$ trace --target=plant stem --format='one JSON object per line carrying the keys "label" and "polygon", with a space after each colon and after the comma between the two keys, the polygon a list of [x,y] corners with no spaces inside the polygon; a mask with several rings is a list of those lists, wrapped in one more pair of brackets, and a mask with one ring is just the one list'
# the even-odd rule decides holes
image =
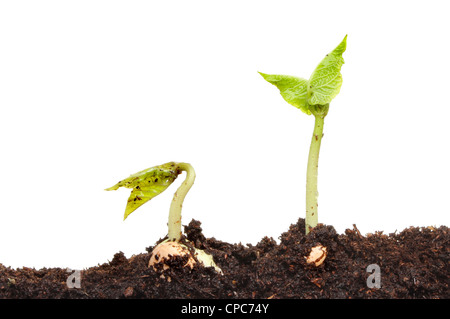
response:
{"label": "plant stem", "polygon": [[327,106],[325,113],[321,112],[312,112],[315,117],[315,124],[311,142],[307,167],[306,197],[306,218],[305,222],[306,226],[306,234],[318,224],[318,192],[317,188],[318,166],[320,148],[323,135],[324,118],[328,110]]}
{"label": "plant stem", "polygon": [[194,169],[190,164],[186,163],[177,163],[179,171],[184,171],[188,174],[185,179],[181,185],[174,194],[169,213],[168,230],[168,241],[174,241],[179,242],[181,238],[181,211],[184,199],[186,195],[192,186],[195,180],[195,173]]}

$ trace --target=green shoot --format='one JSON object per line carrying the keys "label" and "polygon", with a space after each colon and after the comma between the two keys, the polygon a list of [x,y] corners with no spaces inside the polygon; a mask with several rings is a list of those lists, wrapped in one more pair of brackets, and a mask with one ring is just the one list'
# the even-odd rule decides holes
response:
{"label": "green shoot", "polygon": [[328,112],[330,102],[336,97],[340,90],[342,83],[341,67],[345,63],[342,55],[346,49],[346,45],[347,35],[342,42],[320,62],[308,80],[292,76],[284,75],[270,75],[259,72],[265,80],[274,85],[279,89],[282,97],[290,104],[298,108],[308,115],[314,114],[315,122],[310,148],[307,169],[306,196],[306,234],[318,224],[318,193],[317,188],[318,166],[319,155],[323,132],[324,119]]}
{"label": "green shoot", "polygon": [[165,164],[144,170],[132,175],[106,190],[116,190],[120,187],[131,188],[132,190],[125,209],[124,220],[133,212],[142,205],[161,193],[169,187],[175,180],[181,172],[185,171],[187,175],[185,180],[175,193],[170,207],[168,227],[168,240],[179,242],[181,238],[181,211],[183,202],[187,194],[195,180],[195,172],[191,164],[183,163],[170,162]]}
{"label": "green shoot", "polygon": [[133,212],[142,205],[161,193],[168,188],[183,171],[187,173],[186,178],[174,194],[169,213],[168,228],[168,232],[167,239],[158,244],[154,249],[152,253],[153,259],[150,258],[149,267],[154,264],[154,260],[156,255],[160,257],[158,262],[164,262],[164,258],[159,255],[164,251],[166,255],[170,256],[191,254],[206,267],[213,267],[217,272],[222,274],[222,270],[215,264],[212,256],[200,249],[193,247],[193,255],[186,245],[181,243],[182,236],[181,225],[181,212],[183,203],[186,196],[195,181],[195,172],[191,164],[185,163],[170,162],[165,164],[149,168],[132,175],[106,190],[116,190],[121,187],[131,188],[132,190],[125,209],[124,220]]}

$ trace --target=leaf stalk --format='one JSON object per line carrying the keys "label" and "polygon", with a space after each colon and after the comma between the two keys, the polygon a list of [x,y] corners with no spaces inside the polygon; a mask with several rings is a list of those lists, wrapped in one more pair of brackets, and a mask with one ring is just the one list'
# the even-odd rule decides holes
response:
{"label": "leaf stalk", "polygon": [[313,134],[310,147],[307,167],[306,190],[306,217],[305,221],[306,227],[305,231],[307,235],[312,228],[316,227],[318,223],[318,170],[319,156],[322,138],[323,138],[323,133],[324,119],[328,112],[329,104],[324,105],[319,105],[310,107],[311,113],[314,115],[315,119]]}
{"label": "leaf stalk", "polygon": [[181,239],[181,212],[183,203],[186,195],[192,186],[195,180],[196,175],[194,169],[190,164],[186,163],[177,163],[179,171],[186,171],[186,177],[175,193],[172,200],[169,213],[168,228],[168,241],[174,241],[179,242]]}

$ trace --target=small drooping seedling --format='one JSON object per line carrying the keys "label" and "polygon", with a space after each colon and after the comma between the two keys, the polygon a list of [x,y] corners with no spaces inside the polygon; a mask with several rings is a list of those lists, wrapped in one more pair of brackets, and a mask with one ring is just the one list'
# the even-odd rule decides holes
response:
{"label": "small drooping seedling", "polygon": [[[136,173],[125,179],[120,181],[115,185],[105,190],[116,190],[121,187],[130,188],[132,189],[130,197],[128,199],[124,216],[124,220],[133,212],[138,208],[167,189],[184,170],[187,175],[184,181],[175,193],[170,207],[168,225],[168,232],[167,239],[158,245],[154,250],[163,253],[168,250],[173,251],[174,247],[179,251],[180,255],[185,255],[189,253],[188,248],[180,242],[182,238],[181,225],[181,212],[183,203],[186,195],[192,186],[195,180],[195,172],[192,166],[188,163],[176,162],[170,162],[165,164],[149,168]],[[214,263],[211,256],[201,250],[194,248],[196,258],[206,266],[215,267],[218,272],[222,272]],[[188,264],[192,265],[191,260]]]}
{"label": "small drooping seedling", "polygon": [[165,164],[149,168],[132,175],[106,190],[116,190],[120,187],[132,188],[131,196],[128,199],[124,216],[124,220],[133,212],[138,208],[167,189],[175,180],[182,171],[186,171],[187,175],[186,179],[176,192],[173,198],[169,213],[168,232],[168,240],[180,242],[181,236],[181,213],[182,205],[186,195],[195,181],[195,172],[192,166],[186,163],[180,163],[170,162]]}
{"label": "small drooping seedling", "polygon": [[342,76],[340,72],[342,66],[344,62],[342,55],[346,49],[346,43],[347,35],[342,42],[320,62],[308,80],[297,77],[285,75],[270,75],[259,72],[263,78],[278,88],[283,98],[290,104],[298,108],[303,112],[309,115],[313,114],[315,118],[315,124],[311,142],[307,167],[306,200],[306,234],[318,224],[318,198],[317,183],[319,154],[323,133],[324,119],[328,112],[330,103],[339,92],[342,84]]}

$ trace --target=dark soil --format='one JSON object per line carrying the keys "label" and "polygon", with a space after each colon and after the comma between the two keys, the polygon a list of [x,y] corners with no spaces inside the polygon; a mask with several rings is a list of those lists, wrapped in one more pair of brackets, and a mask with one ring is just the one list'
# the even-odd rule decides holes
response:
{"label": "dark soil", "polygon": [[[16,270],[0,265],[0,299],[47,298],[87,299],[148,298],[243,299],[314,299],[319,298],[348,299],[352,298],[401,299],[449,299],[449,229],[445,227],[408,228],[399,233],[389,234],[378,233],[362,236],[354,225],[354,230],[348,230],[342,235],[337,234],[333,227],[320,225],[307,236],[304,235],[304,220],[300,219],[286,232],[281,235],[279,244],[271,238],[264,238],[256,245],[231,244],[211,238],[204,238],[199,222],[194,220],[185,228],[186,237],[193,245],[212,254],[216,263],[223,271],[223,275],[216,273],[214,269],[197,266],[192,269],[182,266],[186,261],[179,258],[172,261],[170,270],[148,268],[148,264],[152,247],[147,248],[148,252],[127,259],[122,252],[117,253],[110,262],[81,271],[81,288],[68,288],[66,281],[69,275],[67,269],[55,268],[37,270],[24,267]],[[312,247],[320,244],[325,246],[328,253],[324,263],[317,267],[305,261]],[[371,263],[380,266],[381,288],[369,288],[366,281],[371,274],[366,269]]]}

